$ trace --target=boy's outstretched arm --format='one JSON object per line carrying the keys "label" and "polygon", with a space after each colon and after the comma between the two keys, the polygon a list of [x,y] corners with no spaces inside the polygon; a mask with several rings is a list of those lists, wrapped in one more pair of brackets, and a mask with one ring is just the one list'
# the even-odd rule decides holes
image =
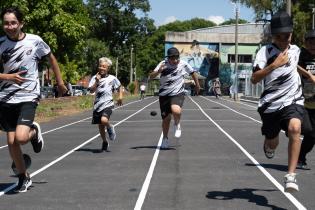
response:
{"label": "boy's outstretched arm", "polygon": [[118,89],[118,95],[117,104],[118,106],[122,106],[123,104],[123,88],[121,85]]}
{"label": "boy's outstretched arm", "polygon": [[315,85],[315,76],[309,71],[308,71],[300,66],[298,64],[297,68],[298,72],[309,80],[313,82]]}
{"label": "boy's outstretched arm", "polygon": [[55,57],[51,52],[48,56],[48,60],[50,64],[56,78],[56,80],[58,88],[58,93],[60,97],[68,91],[62,79],[62,78],[58,63]]}
{"label": "boy's outstretched arm", "polygon": [[193,72],[192,75],[191,75],[195,83],[195,89],[196,95],[198,95],[200,91],[200,86],[197,73],[195,72]]}

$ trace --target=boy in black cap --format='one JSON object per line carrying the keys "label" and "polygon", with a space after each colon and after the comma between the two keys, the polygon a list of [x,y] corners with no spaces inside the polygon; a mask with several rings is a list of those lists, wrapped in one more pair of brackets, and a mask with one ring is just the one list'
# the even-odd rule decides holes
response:
{"label": "boy in black cap", "polygon": [[169,144],[168,139],[168,133],[171,119],[171,115],[173,115],[174,121],[174,136],[179,139],[181,135],[181,128],[180,124],[181,110],[184,100],[184,74],[190,73],[195,83],[195,90],[198,95],[200,88],[197,73],[186,61],[180,60],[179,53],[178,49],[174,47],[167,49],[167,55],[166,59],[160,62],[150,75],[149,78],[154,78],[160,74],[160,79],[159,100],[162,119],[163,140],[162,142],[161,149],[167,149]]}
{"label": "boy in black cap", "polygon": [[305,103],[304,105],[308,113],[309,118],[312,126],[312,131],[305,134],[302,142],[300,154],[297,168],[308,170],[311,169],[307,166],[306,159],[306,154],[311,151],[315,143],[315,87],[314,83],[315,79],[315,29],[307,32],[305,36],[305,47],[301,48],[301,52],[299,60],[299,65],[307,71],[311,75],[307,76],[302,75],[303,87],[303,91],[305,99]]}
{"label": "boy in black cap", "polygon": [[285,192],[292,192],[300,190],[297,184],[295,171],[299,155],[301,142],[300,139],[301,127],[304,111],[304,98],[302,94],[301,81],[297,68],[300,50],[296,45],[290,45],[293,29],[293,22],[291,18],[286,12],[280,11],[275,14],[271,20],[271,25],[272,43],[261,48],[258,52],[255,59],[251,81],[254,85],[264,79],[265,88],[260,98],[258,106],[258,111],[262,120],[262,133],[265,137],[265,139],[263,147],[266,157],[270,159],[274,157],[275,150],[279,142],[279,133],[281,129],[285,130],[289,138],[288,149],[288,172],[285,176]]}

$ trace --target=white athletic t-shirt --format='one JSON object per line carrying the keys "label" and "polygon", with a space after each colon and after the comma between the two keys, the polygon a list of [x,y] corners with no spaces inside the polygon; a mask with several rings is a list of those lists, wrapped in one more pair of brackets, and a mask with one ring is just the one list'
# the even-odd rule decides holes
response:
{"label": "white athletic t-shirt", "polygon": [[[259,102],[258,107],[262,109],[264,113],[270,113],[281,109],[287,106],[295,103],[297,104],[304,105],[304,98],[302,92],[301,79],[297,70],[297,66],[299,58],[300,50],[296,45],[290,45],[288,51],[289,61],[287,64],[280,67],[274,70],[264,78],[264,90],[260,98]],[[273,44],[269,44],[261,48],[258,52],[255,59],[253,67],[254,72],[260,69],[262,69],[269,65],[274,61],[281,51]]]}
{"label": "white athletic t-shirt", "polygon": [[27,80],[20,85],[17,84],[11,81],[5,80],[0,81],[0,102],[11,103],[17,103],[33,101],[38,101],[40,96],[40,85],[38,75],[38,63],[41,58],[49,54],[51,51],[49,47],[39,36],[31,34],[26,34],[22,40],[16,41],[12,41],[6,36],[0,37],[0,59],[2,63],[3,67],[3,72],[0,73],[11,74],[16,73],[20,71],[28,71],[24,74],[19,75],[23,77]]}
{"label": "white athletic t-shirt", "polygon": [[187,74],[191,74],[196,71],[185,61],[181,60],[179,62],[177,65],[173,65],[168,62],[168,60],[165,60],[160,62],[154,70],[155,72],[159,70],[161,65],[165,62],[165,68],[162,72],[160,78],[160,84],[159,95],[162,96],[171,96],[178,95],[184,93],[184,75]]}
{"label": "white athletic t-shirt", "polygon": [[[114,106],[113,96],[112,95],[113,91],[114,91],[119,88],[121,84],[120,82],[115,76],[111,75],[107,75],[106,77],[100,79],[99,84],[95,92],[94,111],[99,112],[105,109],[105,108]],[[95,82],[96,75],[94,75],[91,79],[89,84],[89,88],[93,86]]]}

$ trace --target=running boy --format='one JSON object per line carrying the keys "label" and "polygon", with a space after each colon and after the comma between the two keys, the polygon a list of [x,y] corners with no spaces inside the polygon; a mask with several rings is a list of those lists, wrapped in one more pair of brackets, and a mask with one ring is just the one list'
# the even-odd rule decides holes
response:
{"label": "running boy", "polygon": [[113,142],[116,138],[116,134],[115,131],[114,126],[110,124],[109,120],[112,113],[112,110],[114,106],[113,95],[112,96],[113,91],[119,89],[119,97],[117,103],[119,106],[122,105],[122,95],[121,84],[119,80],[114,76],[109,74],[109,70],[112,65],[112,61],[107,57],[103,57],[99,59],[98,73],[91,78],[89,85],[89,89],[91,93],[95,93],[95,99],[94,103],[92,124],[98,124],[100,134],[103,141],[101,151],[108,151],[109,144],[106,139],[106,135],[105,128],[106,126],[110,141],[111,139]]}
{"label": "running boy", "polygon": [[295,171],[299,155],[301,142],[300,140],[301,126],[301,122],[304,112],[304,99],[302,95],[301,80],[297,71],[297,67],[300,51],[299,47],[290,44],[293,30],[293,22],[290,16],[285,12],[279,11],[271,18],[271,25],[272,43],[265,46],[260,49],[255,57],[253,72],[251,80],[254,85],[258,82],[264,80],[265,89],[260,98],[258,106],[258,111],[263,122],[261,130],[265,138],[263,149],[267,158],[273,158],[275,150],[279,142],[279,133],[281,129],[286,131],[289,139],[288,148],[288,172],[285,176],[285,192],[292,192],[299,190],[297,183]]}
{"label": "running boy", "polygon": [[303,91],[305,99],[305,103],[304,105],[308,113],[308,114],[312,128],[311,132],[304,134],[304,136],[301,147],[298,164],[298,168],[303,169],[311,169],[307,166],[306,159],[306,155],[311,151],[314,146],[315,142],[315,87],[314,83],[315,71],[315,29],[307,32],[305,36],[305,48],[301,48],[301,52],[299,61],[299,65],[306,70],[310,74],[313,79],[311,79],[306,76],[302,76],[303,86]]}
{"label": "running boy", "polygon": [[179,56],[179,52],[177,48],[173,47],[167,50],[167,58],[159,63],[149,77],[154,78],[161,73],[160,80],[159,99],[162,121],[163,139],[161,149],[167,149],[169,144],[168,139],[168,133],[171,119],[171,115],[173,115],[174,121],[174,134],[176,138],[181,138],[181,131],[180,120],[182,108],[184,100],[184,74],[190,73],[196,85],[195,88],[196,94],[198,94],[200,90],[200,86],[198,81],[198,77],[196,72],[186,61],[180,60]]}
{"label": "running boy", "polygon": [[0,37],[0,58],[3,71],[0,74],[0,123],[2,128],[7,134],[7,141],[10,154],[16,166],[19,173],[18,177],[19,179],[16,191],[21,192],[26,192],[33,182],[26,170],[22,154],[21,145],[31,141],[35,153],[41,152],[44,145],[40,127],[38,123],[34,122],[35,113],[40,97],[40,85],[38,75],[38,61],[45,57],[47,57],[55,74],[59,92],[63,93],[67,91],[62,80],[61,75],[57,61],[49,47],[39,36],[31,34],[25,33],[22,30],[24,24],[23,19],[23,15],[19,9],[14,7],[4,9],[1,14],[3,29],[7,36]]}

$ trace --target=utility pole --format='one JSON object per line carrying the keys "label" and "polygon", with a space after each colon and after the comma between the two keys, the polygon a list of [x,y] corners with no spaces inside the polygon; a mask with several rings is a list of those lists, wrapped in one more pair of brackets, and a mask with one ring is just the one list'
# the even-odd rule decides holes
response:
{"label": "utility pole", "polygon": [[239,100],[238,95],[238,21],[239,13],[238,2],[236,2],[235,5],[236,20],[235,27],[235,83],[234,81],[235,87],[234,99],[235,101]]}
{"label": "utility pole", "polygon": [[291,0],[287,0],[286,7],[286,11],[291,17]]}
{"label": "utility pole", "polygon": [[118,59],[118,55],[116,58],[116,64],[115,75],[117,79],[118,73],[118,61],[119,63]]}
{"label": "utility pole", "polygon": [[131,47],[130,52],[131,50],[130,55],[130,83],[134,82],[133,81],[133,44],[131,44]]}

